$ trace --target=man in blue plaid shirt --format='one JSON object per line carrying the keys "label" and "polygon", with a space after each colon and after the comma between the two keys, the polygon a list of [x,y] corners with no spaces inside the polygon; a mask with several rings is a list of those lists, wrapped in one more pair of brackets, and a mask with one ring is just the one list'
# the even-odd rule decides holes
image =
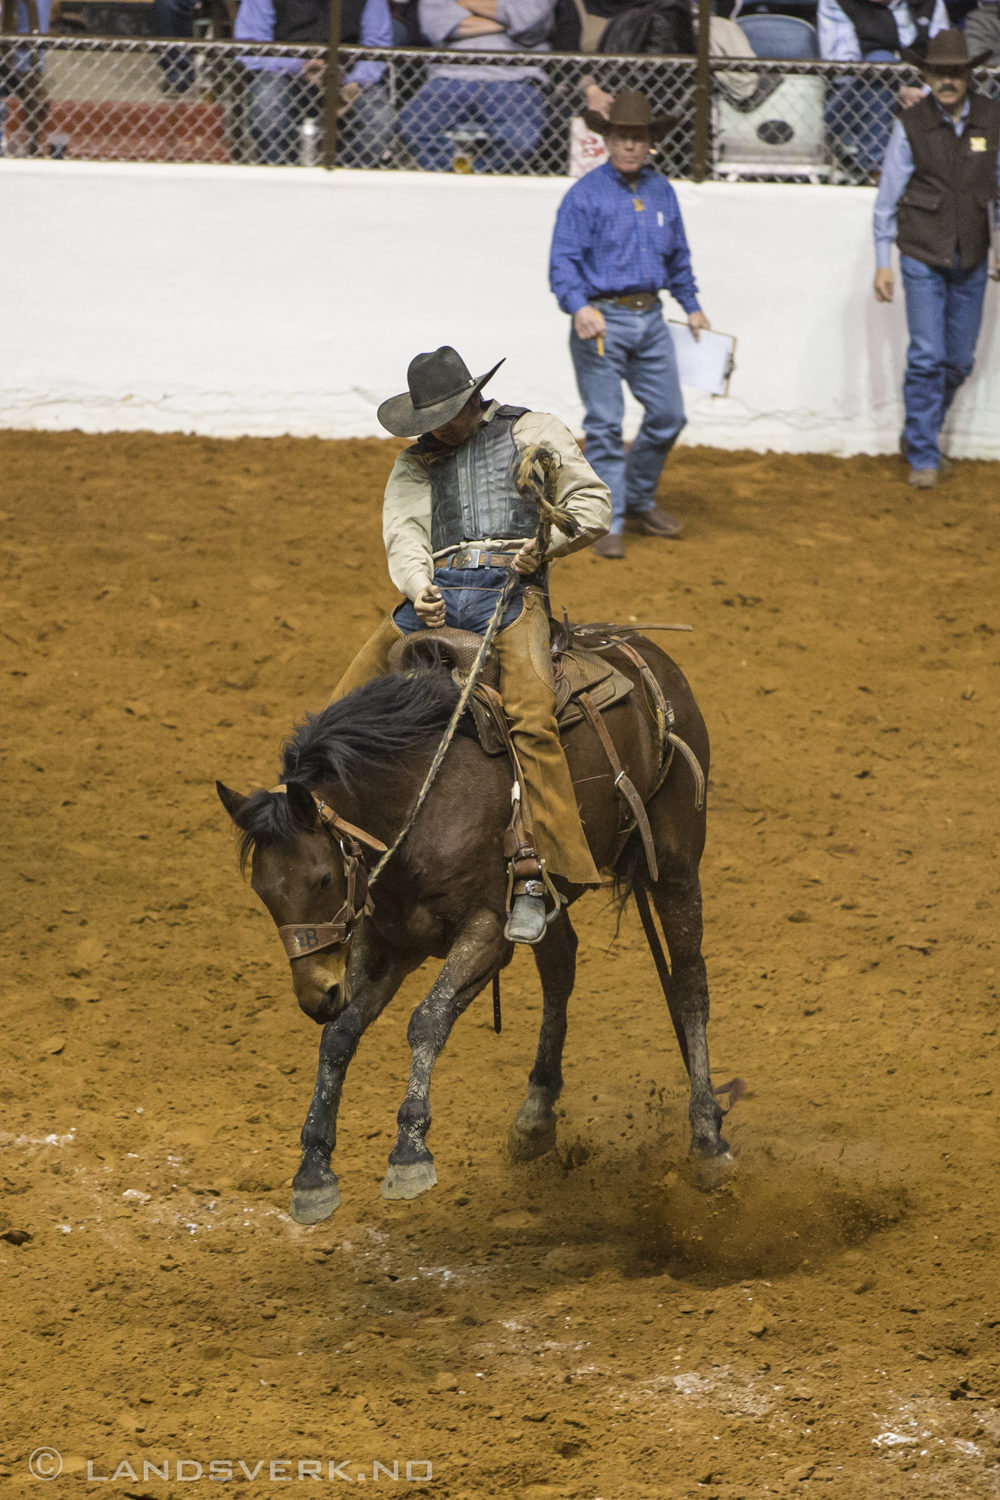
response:
{"label": "man in blue plaid shirt", "polygon": [[[680,532],[682,524],[656,506],[657,486],[666,456],[686,422],[673,344],[662,314],[659,293],[665,286],[683,308],[695,338],[711,325],[700,308],[677,198],[668,181],[648,164],[651,147],[674,122],[668,117],[654,119],[646,96],[626,89],[615,98],[607,118],[587,109],[583,117],[588,126],[606,136],[609,160],[573,185],[560,204],[551,249],[550,284],[562,310],[573,318],[569,346],[584,407],[587,460],[612,492],[612,519],[609,533],[594,544],[594,551],[604,558],[623,558],[625,523],[649,535],[671,538]],[[644,420],[626,459],[622,430],[624,411],[623,380],[644,408]]]}

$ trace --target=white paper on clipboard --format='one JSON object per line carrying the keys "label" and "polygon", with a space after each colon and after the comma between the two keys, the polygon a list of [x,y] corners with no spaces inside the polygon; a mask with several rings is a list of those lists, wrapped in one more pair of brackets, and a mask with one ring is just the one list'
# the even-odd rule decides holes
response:
{"label": "white paper on clipboard", "polygon": [[729,380],[735,366],[736,337],[711,330],[701,330],[697,342],[686,323],[670,321],[668,325],[674,344],[680,383],[689,387],[706,391],[717,396],[727,396]]}

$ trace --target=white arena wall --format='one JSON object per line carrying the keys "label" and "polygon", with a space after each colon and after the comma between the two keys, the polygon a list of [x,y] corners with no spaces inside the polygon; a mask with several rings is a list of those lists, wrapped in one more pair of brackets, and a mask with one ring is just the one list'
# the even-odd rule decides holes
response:
{"label": "white arena wall", "polygon": [[[568,325],[547,288],[547,254],[555,210],[569,182],[556,179],[508,179],[283,169],[0,160],[0,263],[4,290],[0,350],[0,426],[41,429],[189,431],[216,436],[292,434],[337,437],[379,434],[377,402],[402,388],[410,355],[443,342],[455,343],[476,373],[508,356],[492,388],[502,398],[555,412],[579,432],[582,418],[567,347]],[[871,188],[678,183],[678,191],[706,311],[715,327],[738,336],[737,367],[727,399],[687,392],[688,424],[682,441],[734,448],[841,454],[895,451],[902,419],[905,320],[900,298],[888,309],[872,299]],[[1000,459],[1000,350],[997,285],[990,284],[975,373],[956,401],[948,442],[954,455]]]}

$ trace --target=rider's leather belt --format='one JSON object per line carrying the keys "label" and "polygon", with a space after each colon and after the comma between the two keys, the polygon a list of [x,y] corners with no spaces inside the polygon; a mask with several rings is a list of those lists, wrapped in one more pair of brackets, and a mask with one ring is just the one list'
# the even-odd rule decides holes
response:
{"label": "rider's leather belt", "polygon": [[485,568],[510,568],[513,564],[513,553],[495,553],[470,548],[457,551],[439,562],[438,566],[446,568],[472,569]]}
{"label": "rider's leather belt", "polygon": [[633,311],[642,312],[650,309],[660,300],[657,292],[646,292],[624,293],[607,292],[599,294],[594,300],[598,302],[611,302]]}

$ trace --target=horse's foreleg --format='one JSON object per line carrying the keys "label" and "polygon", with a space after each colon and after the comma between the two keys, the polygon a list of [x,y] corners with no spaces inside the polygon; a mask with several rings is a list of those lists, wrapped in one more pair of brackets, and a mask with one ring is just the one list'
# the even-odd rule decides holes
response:
{"label": "horse's foreleg", "polygon": [[398,1137],[389,1155],[389,1167],[381,1189],[385,1199],[412,1199],[434,1186],[437,1180],[432,1155],[425,1142],[431,1123],[429,1088],[432,1069],[449,1036],[453,1024],[490,979],[502,959],[506,946],[499,917],[492,911],[480,911],[469,919],[459,934],[432,989],[411,1016],[407,1034],[412,1056],[407,1092],[398,1113]]}
{"label": "horse's foreleg", "polygon": [[561,1063],[567,1025],[567,1005],[574,986],[578,940],[564,909],[549,928],[544,940],[532,949],[542,983],[543,997],[543,1015],[535,1063],[529,1078],[528,1093],[509,1130],[508,1145],[512,1157],[519,1161],[533,1160],[553,1149],[556,1143],[557,1119],[554,1108],[563,1086]]}
{"label": "horse's foreleg", "polygon": [[722,1111],[712,1090],[706,1029],[709,1015],[709,998],[705,965],[701,952],[702,934],[702,907],[700,881],[696,878],[674,883],[663,877],[651,891],[667,942],[671,964],[671,1012],[685,1039],[691,1090],[689,1113],[692,1130],[691,1153],[696,1156],[711,1158],[728,1154],[729,1146],[720,1133]]}
{"label": "horse's foreleg", "polygon": [[336,1144],[336,1123],[344,1077],[363,1034],[394,996],[408,969],[401,960],[374,951],[374,945],[366,945],[367,951],[360,955],[351,982],[352,1000],[336,1020],[325,1025],[321,1037],[318,1072],[313,1099],[301,1133],[302,1161],[293,1181],[290,1214],[299,1223],[316,1223],[330,1217],[340,1204],[338,1180],[329,1163]]}

